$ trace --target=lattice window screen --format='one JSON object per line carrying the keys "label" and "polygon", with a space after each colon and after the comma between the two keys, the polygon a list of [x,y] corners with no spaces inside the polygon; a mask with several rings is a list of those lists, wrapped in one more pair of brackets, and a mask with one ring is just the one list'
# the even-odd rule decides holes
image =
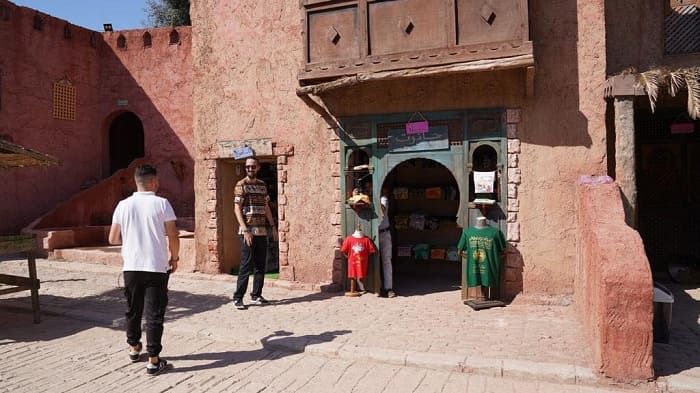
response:
{"label": "lattice window screen", "polygon": [[55,82],[53,90],[53,116],[55,119],[68,120],[75,120],[76,112],[76,90],[74,86],[72,86],[70,82],[66,80]]}

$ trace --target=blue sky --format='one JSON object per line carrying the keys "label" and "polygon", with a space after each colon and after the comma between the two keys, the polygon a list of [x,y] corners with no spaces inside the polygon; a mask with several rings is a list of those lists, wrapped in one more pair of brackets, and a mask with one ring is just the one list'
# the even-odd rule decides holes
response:
{"label": "blue sky", "polygon": [[146,2],[145,0],[9,0],[15,4],[35,9],[55,17],[69,21],[73,24],[97,31],[103,31],[103,23],[112,23],[114,30],[141,29],[146,20],[146,14],[144,10]]}

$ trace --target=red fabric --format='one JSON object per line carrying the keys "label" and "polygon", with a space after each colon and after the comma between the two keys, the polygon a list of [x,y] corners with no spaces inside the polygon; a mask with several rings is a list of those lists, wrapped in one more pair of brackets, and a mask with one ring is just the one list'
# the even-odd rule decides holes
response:
{"label": "red fabric", "polygon": [[375,253],[376,249],[371,241],[368,237],[356,238],[352,236],[348,236],[342,243],[341,250],[348,258],[348,278],[362,278],[366,277],[367,271],[369,253]]}

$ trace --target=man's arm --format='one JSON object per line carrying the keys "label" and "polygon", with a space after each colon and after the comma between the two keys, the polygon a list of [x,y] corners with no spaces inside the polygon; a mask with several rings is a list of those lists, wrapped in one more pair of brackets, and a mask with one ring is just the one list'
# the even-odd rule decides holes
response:
{"label": "man's arm", "polygon": [[178,266],[179,256],[179,248],[180,244],[179,239],[179,232],[176,226],[176,221],[166,221],[165,224],[166,232],[168,239],[168,245],[170,253],[170,258],[169,262],[171,273],[176,271]]}
{"label": "man's arm", "polygon": [[249,246],[252,245],[252,235],[250,231],[247,227],[244,220],[242,210],[242,201],[238,202],[234,202],[234,211],[236,218],[243,233],[244,239],[245,244]]}
{"label": "man's arm", "polygon": [[271,210],[269,206],[269,201],[265,206],[265,212],[266,218],[272,228],[273,234],[272,232],[273,237],[273,241],[277,241],[278,237],[276,225]]}
{"label": "man's arm", "polygon": [[120,224],[113,223],[111,226],[109,235],[108,239],[110,244],[113,245],[117,245],[121,244],[122,241],[121,236],[121,228]]}

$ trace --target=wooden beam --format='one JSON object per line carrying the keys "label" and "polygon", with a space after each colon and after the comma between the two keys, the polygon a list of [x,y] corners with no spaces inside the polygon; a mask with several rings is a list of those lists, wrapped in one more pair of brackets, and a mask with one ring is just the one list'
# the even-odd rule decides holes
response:
{"label": "wooden beam", "polygon": [[526,81],[525,79],[526,87],[526,97],[534,97],[535,93],[534,81],[535,79],[535,68],[534,66],[530,66],[526,68]]}
{"label": "wooden beam", "polygon": [[39,288],[40,284],[39,280],[26,277],[15,276],[13,275],[0,274],[0,283],[10,285],[21,287],[27,289],[35,288]]}
{"label": "wooden beam", "polygon": [[534,66],[534,58],[532,54],[523,55],[505,58],[482,60],[453,64],[442,66],[425,67],[370,73],[359,73],[356,75],[342,78],[332,81],[297,88],[297,95],[301,96],[310,94],[319,95],[334,89],[350,86],[369,81],[422,77],[458,73],[466,73],[502,70]]}

